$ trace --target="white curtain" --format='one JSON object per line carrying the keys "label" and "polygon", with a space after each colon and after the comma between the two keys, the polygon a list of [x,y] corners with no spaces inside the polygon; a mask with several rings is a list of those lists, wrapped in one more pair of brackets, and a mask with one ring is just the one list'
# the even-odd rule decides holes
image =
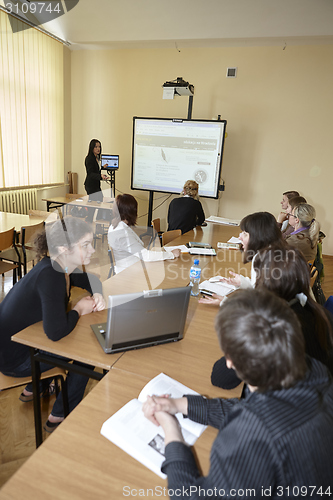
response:
{"label": "white curtain", "polygon": [[[61,43],[33,28],[18,30],[13,34],[8,14],[0,10],[0,188],[64,183],[64,109],[63,86],[63,47]],[[19,28],[23,23],[13,17]]]}

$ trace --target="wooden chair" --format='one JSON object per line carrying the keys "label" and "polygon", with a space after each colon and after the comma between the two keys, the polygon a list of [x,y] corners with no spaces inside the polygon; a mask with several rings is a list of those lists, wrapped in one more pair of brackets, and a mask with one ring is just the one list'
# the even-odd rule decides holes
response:
{"label": "wooden chair", "polygon": [[[56,367],[41,373],[40,379],[42,380],[47,378],[54,379],[55,383],[56,395],[58,396],[59,392],[59,388],[58,383],[59,381],[61,386],[64,414],[65,418],[69,414],[68,399],[66,379],[66,371],[61,368]],[[6,390],[17,387],[26,385],[32,382],[32,377],[11,377],[0,373],[0,392]]]}
{"label": "wooden chair", "polygon": [[108,279],[116,274],[115,271],[114,259],[113,252],[111,247],[108,248],[108,252],[110,263],[110,269],[107,277]]}
{"label": "wooden chair", "polygon": [[166,245],[166,244],[175,239],[182,234],[180,229],[175,229],[177,230],[167,231],[162,234],[162,246]]}
{"label": "wooden chair", "polygon": [[[14,228],[0,233],[0,274],[4,275],[7,271],[13,271],[13,286],[17,280],[17,276],[16,272],[17,268],[20,276],[21,268],[19,253],[18,252],[15,245],[16,234]],[[10,261],[12,262],[7,262],[3,261],[4,257],[5,251],[13,249],[15,253],[16,257],[16,262]]]}
{"label": "wooden chair", "polygon": [[[108,214],[107,212],[109,211],[102,209],[97,208],[95,212],[93,220],[94,232],[93,237],[93,241],[94,249],[96,246],[96,240],[100,238],[101,236],[102,240],[102,243],[104,243],[104,238],[107,237],[109,226],[110,228],[111,220],[111,212]],[[103,212],[109,218],[102,219],[98,219],[101,209]]]}
{"label": "wooden chair", "polygon": [[310,270],[310,285],[311,289],[312,289],[318,276],[318,271],[316,267],[315,266],[311,266],[313,267]]}
{"label": "wooden chair", "polygon": [[160,218],[157,218],[152,220],[152,225],[154,229],[157,233],[158,233],[162,232],[160,230]]}
{"label": "wooden chair", "polygon": [[[35,251],[32,250],[33,242],[36,234],[42,231],[44,226],[44,221],[36,224],[27,226],[22,226],[20,231],[19,240],[16,244],[15,248],[9,249],[3,252],[3,258],[7,260],[15,263],[23,267],[24,275],[27,273],[27,262],[32,261],[34,266],[34,262],[36,255]],[[21,269],[18,274],[21,278]]]}
{"label": "wooden chair", "polygon": [[[6,390],[12,388],[21,386],[26,385],[32,382],[32,376],[24,377],[13,377],[7,376],[1,373],[0,374],[0,391]],[[66,377],[66,372],[61,368],[56,367],[49,370],[41,373],[41,380],[48,378],[62,378],[64,381]]]}

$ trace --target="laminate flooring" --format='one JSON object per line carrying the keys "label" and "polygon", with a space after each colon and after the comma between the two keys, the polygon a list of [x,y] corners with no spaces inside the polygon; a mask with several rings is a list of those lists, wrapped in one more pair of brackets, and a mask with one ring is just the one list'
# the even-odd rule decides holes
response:
{"label": "laminate flooring", "polygon": [[[33,410],[32,402],[28,403],[23,403],[18,400],[19,396],[22,390],[22,386],[17,388],[1,392],[0,393],[0,488],[31,455],[35,449],[35,443]],[[333,295],[333,256],[324,256],[325,276],[322,287],[326,297]],[[47,420],[48,414],[50,413],[55,397],[42,399],[42,416],[43,422]],[[2,288],[0,291],[1,300],[11,287],[11,277],[2,278]],[[106,261],[103,265],[99,264],[98,274],[101,274],[101,278],[105,278],[109,267]],[[86,393],[90,391],[97,381],[89,380]],[[47,439],[48,435],[45,433],[44,438]]]}

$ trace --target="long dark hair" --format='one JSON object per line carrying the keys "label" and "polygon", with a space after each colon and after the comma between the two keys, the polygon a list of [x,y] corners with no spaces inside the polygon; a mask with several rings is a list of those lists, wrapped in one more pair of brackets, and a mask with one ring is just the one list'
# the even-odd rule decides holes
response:
{"label": "long dark hair", "polygon": [[100,159],[102,151],[101,141],[100,143],[100,141],[96,139],[92,139],[89,144],[88,153],[86,158],[90,155],[94,155],[93,151],[96,145],[96,143],[99,143],[100,145],[100,154],[96,157],[99,159]]}
{"label": "long dark hair", "polygon": [[241,230],[249,233],[249,240],[247,249],[244,253],[244,257],[243,258],[244,262],[250,262],[258,251],[270,245],[277,244],[283,245],[283,241],[280,229],[279,229],[275,218],[271,213],[265,212],[258,212],[248,215],[241,220],[240,225]]}
{"label": "long dark hair", "polygon": [[294,247],[288,246],[273,246],[259,252],[254,261],[254,267],[257,277],[255,287],[264,287],[289,302],[293,301],[297,294],[303,293],[307,298],[307,306],[311,311],[315,319],[316,327],[316,332],[321,348],[327,351],[333,344],[333,335],[332,328],[325,311],[310,295],[310,271],[309,266],[300,250]]}

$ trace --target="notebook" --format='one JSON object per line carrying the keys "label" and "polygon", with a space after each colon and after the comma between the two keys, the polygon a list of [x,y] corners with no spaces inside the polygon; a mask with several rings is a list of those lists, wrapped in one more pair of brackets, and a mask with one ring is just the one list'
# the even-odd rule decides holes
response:
{"label": "notebook", "polygon": [[190,287],[183,287],[163,290],[159,289],[120,295],[113,295],[108,297],[108,314],[106,323],[95,324],[91,327],[103,349],[107,354],[135,349],[181,340],[183,336],[190,296]]}

